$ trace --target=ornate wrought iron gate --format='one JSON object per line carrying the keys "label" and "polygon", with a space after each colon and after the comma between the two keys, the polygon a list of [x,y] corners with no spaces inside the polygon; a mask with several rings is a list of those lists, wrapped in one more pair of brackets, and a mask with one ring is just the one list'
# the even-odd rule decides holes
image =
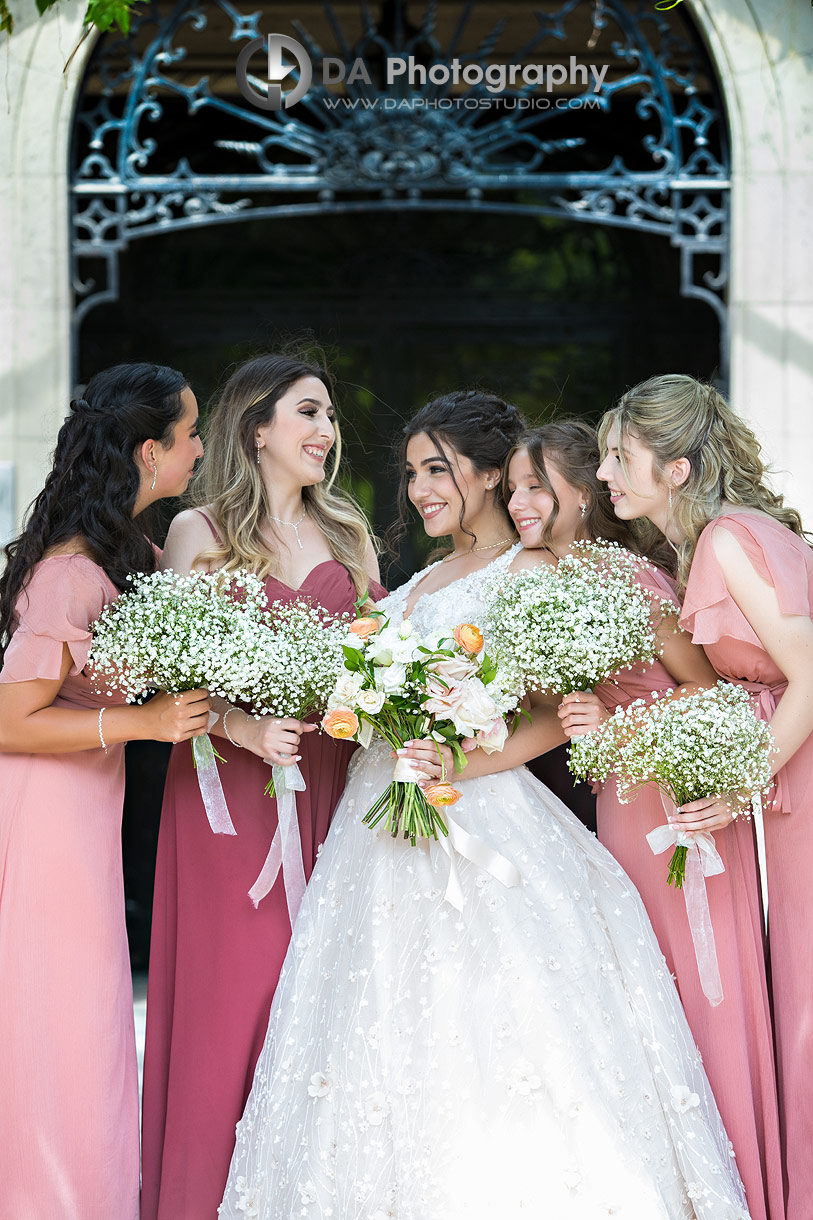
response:
{"label": "ornate wrought iron gate", "polygon": [[[138,238],[196,226],[329,213],[403,210],[472,212],[545,214],[662,235],[681,251],[681,294],[706,301],[720,320],[722,378],[726,370],[730,168],[725,120],[713,71],[685,9],[657,12],[650,0],[550,0],[524,5],[508,0],[381,0],[377,13],[363,0],[356,11],[327,0],[293,0],[244,15],[228,0],[182,0],[174,6],[156,1],[136,19],[129,40],[104,35],[92,56],[77,106],[71,168],[74,342],[87,311],[118,296],[118,255]],[[409,56],[422,66],[550,63],[560,48],[583,63],[607,63],[605,83],[594,93],[592,79],[547,92],[535,83],[492,94],[484,84],[385,84],[386,59]],[[263,111],[244,99],[235,86],[234,67],[246,41],[273,32],[292,34],[306,48],[314,66],[314,84],[292,110]],[[328,55],[350,67],[363,58],[369,79],[336,85],[321,83],[321,66]]]}

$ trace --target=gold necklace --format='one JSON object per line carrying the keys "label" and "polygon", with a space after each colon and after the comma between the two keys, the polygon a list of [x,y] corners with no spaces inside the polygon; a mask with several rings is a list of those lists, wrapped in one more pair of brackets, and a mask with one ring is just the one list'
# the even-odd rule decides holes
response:
{"label": "gold necklace", "polygon": [[507,538],[486,546],[476,547],[459,555],[453,553],[442,558],[441,563],[447,562],[451,560],[482,551],[493,549],[511,542],[511,538]]}

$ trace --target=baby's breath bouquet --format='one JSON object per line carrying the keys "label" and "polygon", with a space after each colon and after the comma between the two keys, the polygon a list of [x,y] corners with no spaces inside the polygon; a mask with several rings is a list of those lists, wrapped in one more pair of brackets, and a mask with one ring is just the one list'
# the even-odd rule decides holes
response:
{"label": "baby's breath bouquet", "polygon": [[602,542],[578,543],[555,566],[547,565],[499,576],[489,591],[485,630],[508,687],[523,694],[535,691],[566,694],[590,689],[631,664],[652,664],[658,652],[656,632],[663,615],[675,608],[643,587],[638,576],[647,566],[646,562],[617,544]]}
{"label": "baby's breath bouquet", "polygon": [[[508,734],[505,717],[517,707],[517,698],[506,694],[496,664],[484,653],[484,639],[477,625],[463,622],[449,632],[420,637],[407,619],[395,625],[379,613],[364,616],[352,624],[344,648],[344,667],[331,695],[322,726],[332,736],[368,743],[374,731],[396,750],[410,740],[429,737],[451,748],[458,773],[466,764],[460,742],[472,736],[486,752],[502,749]],[[392,782],[362,820],[373,827],[386,817],[388,830],[415,843],[418,838],[445,836],[449,833],[438,809],[456,803],[461,793],[446,781],[422,789],[415,782],[419,777],[405,759],[397,762]]]}
{"label": "baby's breath bouquet", "polygon": [[[569,766],[577,777],[601,782],[614,772],[620,801],[627,801],[642,787],[653,782],[678,806],[706,797],[728,795],[736,813],[746,809],[752,797],[770,786],[773,736],[769,726],[755,715],[751,697],[742,687],[720,681],[715,687],[675,698],[664,696],[651,701],[637,700],[619,709],[593,733],[574,741]],[[690,843],[676,845],[667,878],[669,884],[681,889],[685,878],[686,855]]]}
{"label": "baby's breath bouquet", "polygon": [[240,571],[228,574],[195,572],[183,574],[168,570],[128,577],[129,587],[116,599],[107,604],[91,628],[93,639],[87,666],[99,690],[105,685],[121,691],[128,702],[140,703],[147,694],[156,690],[175,692],[203,688],[232,702],[240,698],[248,672],[241,659],[262,624],[266,601],[263,584],[256,576]]}
{"label": "baby's breath bouquet", "polygon": [[[122,692],[128,702],[140,703],[148,693],[159,689],[174,693],[201,688],[232,703],[242,699],[248,675],[246,659],[262,627],[266,601],[263,583],[247,571],[179,574],[170,569],[129,577],[129,588],[107,605],[91,628],[93,640],[87,666],[98,690],[114,687]],[[214,833],[235,834],[218,775],[213,746],[208,734],[192,739],[192,754],[208,819]]]}
{"label": "baby's breath bouquet", "polygon": [[[304,598],[288,602],[277,601],[270,604],[262,615],[257,629],[243,645],[243,656],[231,655],[231,645],[227,645],[226,666],[241,673],[240,700],[249,706],[256,717],[267,714],[282,718],[290,717],[301,720],[313,714],[325,712],[344,660],[343,645],[347,635],[347,622],[328,613],[324,608]],[[265,792],[273,796],[283,769],[277,767]],[[297,769],[294,764],[287,778],[292,780]]]}
{"label": "baby's breath bouquet", "polygon": [[[572,742],[569,766],[579,778],[602,781],[615,773],[620,800],[626,801],[643,786],[654,783],[660,788],[665,811],[705,797],[727,796],[736,815],[746,810],[770,784],[774,740],[769,726],[755,715],[751,698],[741,687],[720,681],[715,687],[675,698],[663,696],[650,702],[641,699],[619,709],[593,733]],[[673,847],[666,881],[683,891],[702,987],[712,1005],[719,1004],[723,996],[704,878],[725,871],[711,832],[686,832],[671,824],[658,827],[646,837],[656,855]]]}

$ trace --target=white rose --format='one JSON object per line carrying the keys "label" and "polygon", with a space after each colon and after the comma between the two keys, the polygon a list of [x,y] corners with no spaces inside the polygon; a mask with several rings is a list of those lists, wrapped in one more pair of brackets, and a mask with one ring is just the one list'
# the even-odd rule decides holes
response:
{"label": "white rose", "polygon": [[495,703],[480,680],[475,677],[466,681],[462,689],[462,697],[453,711],[452,720],[457,731],[468,736],[473,736],[478,732],[489,728],[499,713]]}
{"label": "white rose", "polygon": [[380,711],[385,701],[385,695],[381,691],[367,690],[361,690],[356,699],[356,707],[360,710],[370,715],[375,715]]}
{"label": "white rose", "polygon": [[448,683],[465,679],[471,677],[477,672],[478,663],[462,655],[456,655],[450,658],[445,658],[430,665],[429,670]]}
{"label": "white rose", "polygon": [[389,664],[391,665],[377,667],[375,674],[376,689],[387,694],[393,694],[400,693],[406,679],[406,667],[401,664]]}
{"label": "white rose", "polygon": [[364,681],[363,675],[357,673],[344,672],[340,676],[328,700],[328,710],[332,710],[336,707],[340,706],[352,709],[357,705],[357,698]]}
{"label": "white rose", "polygon": [[501,751],[504,747],[508,737],[508,728],[504,719],[500,717],[494,721],[490,727],[477,733],[476,738],[478,746],[487,754]]}
{"label": "white rose", "polygon": [[398,629],[400,638],[405,640],[412,636],[414,632],[413,626],[409,620],[403,620]]}

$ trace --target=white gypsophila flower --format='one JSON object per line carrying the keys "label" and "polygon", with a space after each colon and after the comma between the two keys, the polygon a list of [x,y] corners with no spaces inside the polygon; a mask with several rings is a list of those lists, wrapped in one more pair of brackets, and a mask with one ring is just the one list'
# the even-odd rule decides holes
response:
{"label": "white gypsophila flower", "polygon": [[771,781],[771,761],[775,745],[770,727],[755,714],[752,697],[739,686],[720,681],[714,687],[687,695],[640,700],[619,708],[596,731],[572,744],[570,766],[577,776],[601,781],[615,773],[620,799],[627,799],[645,784],[656,783],[679,805],[704,797],[733,794],[740,805],[767,788]]}
{"label": "white gypsophila flower", "polygon": [[501,574],[487,583],[488,610],[483,624],[488,645],[500,664],[502,686],[521,696],[534,690],[562,693],[591,688],[630,664],[652,663],[658,651],[656,630],[665,613],[675,610],[672,604],[651,594],[640,581],[641,572],[651,565],[613,543],[580,543],[554,567],[546,565],[514,573]]}
{"label": "white gypsophila flower", "polygon": [[139,701],[151,690],[181,691],[205,686],[213,694],[235,701],[243,682],[244,662],[229,665],[228,655],[240,656],[260,629],[266,605],[263,583],[251,574],[240,571],[226,574],[193,572],[181,574],[169,570],[131,577],[127,591],[106,606],[92,627],[93,639],[88,665],[97,688],[117,687],[129,702]]}

